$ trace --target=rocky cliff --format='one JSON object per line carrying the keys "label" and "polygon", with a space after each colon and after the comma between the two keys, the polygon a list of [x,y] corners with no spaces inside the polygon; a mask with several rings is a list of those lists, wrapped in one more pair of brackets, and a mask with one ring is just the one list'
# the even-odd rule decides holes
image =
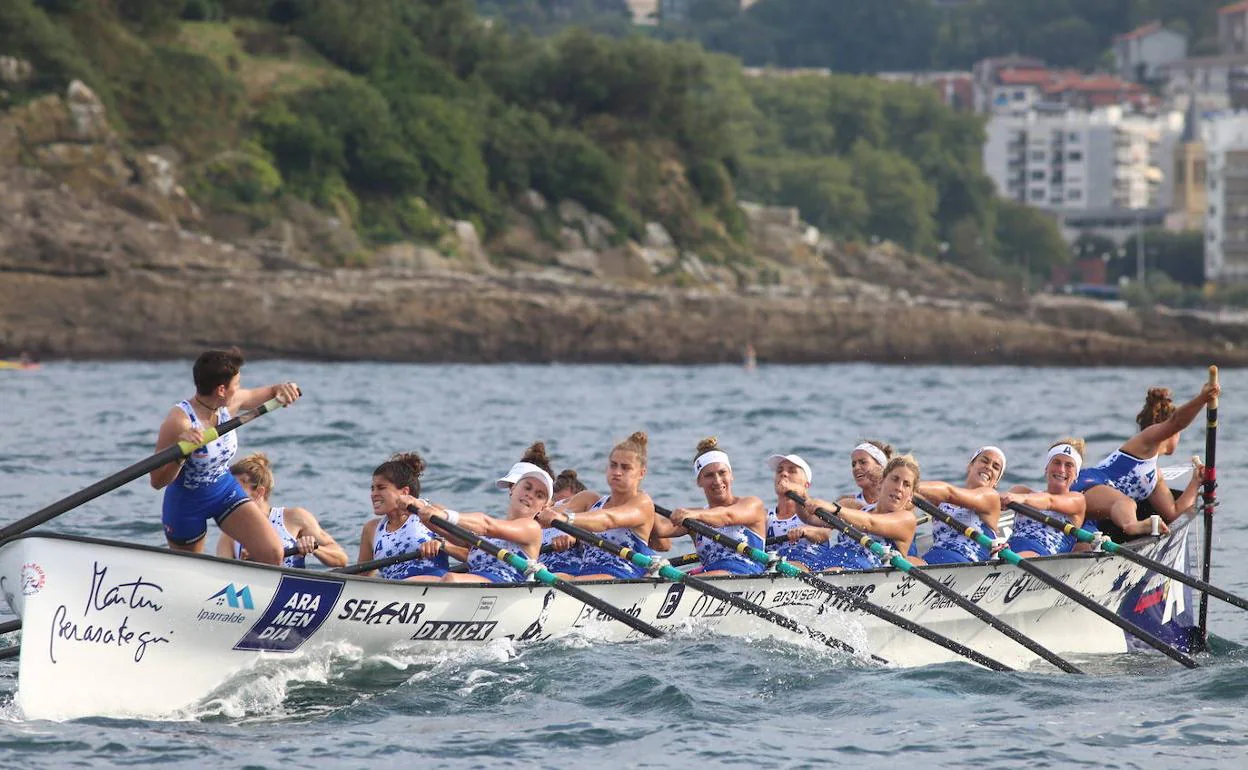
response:
{"label": "rocky cliff", "polygon": [[599,361],[694,363],[740,361],[744,346],[752,343],[761,361],[806,362],[863,360],[880,362],[1074,364],[1248,363],[1248,326],[1176,314],[1146,316],[1087,300],[1017,296],[1002,285],[881,243],[866,247],[831,242],[800,222],[794,210],[745,205],[753,259],[746,264],[721,265],[677,249],[662,228],[651,222],[640,242],[621,239],[606,222],[569,201],[551,204],[533,193],[516,202],[509,228],[484,244],[470,222],[445,222],[445,235],[435,244],[396,244],[370,253],[343,223],[294,200],[286,203],[279,218],[257,231],[220,212],[202,211],[179,184],[178,158],[166,150],[135,151],[118,141],[97,98],[77,82],[62,96],[47,96],[0,114],[0,355],[23,350],[48,358],[156,358],[193,356],[207,346],[238,344],[251,355],[408,361]]}

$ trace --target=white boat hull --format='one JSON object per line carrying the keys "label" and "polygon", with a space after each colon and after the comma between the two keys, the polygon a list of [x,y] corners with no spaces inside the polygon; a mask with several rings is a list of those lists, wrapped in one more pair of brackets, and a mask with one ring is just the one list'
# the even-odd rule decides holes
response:
{"label": "white boat hull", "polygon": [[[398,583],[324,572],[284,569],[97,540],[50,535],[27,535],[0,545],[0,590],[23,624],[16,704],[26,718],[67,719],[93,715],[159,717],[183,713],[226,682],[275,657],[302,656],[328,647],[368,655],[399,650],[479,645],[503,638],[528,643],[577,632],[612,642],[645,638],[555,589],[540,585]],[[1119,653],[1129,649],[1123,631],[1008,564],[992,563],[927,568],[930,574],[1047,647],[1061,654]],[[850,644],[864,660],[906,667],[962,659],[872,616],[844,609],[826,594],[790,577],[768,576],[715,578],[714,583]],[[1104,554],[1078,554],[1035,560],[1047,571],[1118,613],[1125,606],[1156,614],[1178,636],[1190,635],[1191,593],[1180,584],[1152,576],[1134,563]],[[825,576],[831,581],[1013,667],[1028,667],[1037,660],[1033,654],[894,569]],[[667,631],[694,625],[735,636],[772,636],[809,645],[818,644],[679,584],[645,580],[580,584],[613,605]],[[1187,527],[1179,526],[1172,540],[1146,545],[1145,553],[1155,553],[1167,542],[1168,561],[1187,567]]]}

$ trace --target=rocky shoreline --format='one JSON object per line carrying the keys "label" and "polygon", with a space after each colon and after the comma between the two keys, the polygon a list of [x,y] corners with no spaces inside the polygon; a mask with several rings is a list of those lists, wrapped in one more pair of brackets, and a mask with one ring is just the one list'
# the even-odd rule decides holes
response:
{"label": "rocky shoreline", "polygon": [[[232,238],[228,227],[201,212],[177,183],[176,170],[160,153],[136,153],[121,146],[91,94],[73,86],[65,99],[47,97],[0,116],[0,356],[26,351],[45,359],[156,359],[192,357],[206,347],[237,344],[253,357],[383,361],[739,363],[748,343],[762,362],[800,363],[862,361],[888,363],[1070,365],[1248,365],[1248,324],[1219,322],[1193,314],[1142,314],[1086,299],[1014,295],[1006,287],[883,244],[866,247],[832,243],[797,220],[795,210],[745,206],[755,258],[747,265],[716,265],[675,249],[660,228],[648,226],[644,243],[595,244],[603,225],[570,201],[555,207],[563,224],[557,244],[538,243],[524,219],[489,243],[480,244],[470,223],[451,223],[449,250],[399,243],[371,256],[369,267],[325,267],[317,249],[358,248],[335,220],[293,208],[264,233]],[[531,199],[517,210],[547,205]]]}

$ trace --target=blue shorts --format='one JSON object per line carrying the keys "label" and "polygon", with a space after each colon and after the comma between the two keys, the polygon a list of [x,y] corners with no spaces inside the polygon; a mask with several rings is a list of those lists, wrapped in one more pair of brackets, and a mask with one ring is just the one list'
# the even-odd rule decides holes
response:
{"label": "blue shorts", "polygon": [[832,568],[837,568],[853,570],[869,569],[882,566],[881,562],[875,555],[857,544],[851,547],[835,547],[827,550],[826,557],[819,567],[820,571]]}
{"label": "blue shorts", "polygon": [[522,583],[527,581],[526,575],[518,570],[501,562],[471,570],[470,573],[484,578],[493,583]]}
{"label": "blue shorts", "polygon": [[973,560],[963,553],[952,549],[938,547],[934,547],[924,554],[922,558],[929,564],[972,563]]}
{"label": "blue shorts", "polygon": [[1017,553],[1025,551],[1031,551],[1041,555],[1052,555],[1053,552],[1049,550],[1046,544],[1031,538],[1016,535],[1011,537],[1007,544],[1009,548]]}
{"label": "blue shorts", "polygon": [[755,561],[733,556],[735,557],[724,558],[704,565],[703,571],[707,572],[720,570],[739,575],[749,575],[760,574],[765,571],[765,566]]}
{"label": "blue shorts", "polygon": [[1080,470],[1075,482],[1071,486],[1071,490],[1077,492],[1083,492],[1092,487],[1100,485],[1113,486],[1111,477],[1107,470],[1093,467]]}
{"label": "blue shorts", "polygon": [[552,573],[578,574],[580,570],[583,556],[583,549],[578,545],[562,552],[552,552],[541,555],[541,562]]}
{"label": "blue shorts", "polygon": [[403,580],[409,577],[422,576],[442,576],[450,570],[449,558],[443,549],[433,560],[419,558],[383,567],[379,572],[380,577],[390,580]]}
{"label": "blue shorts", "polygon": [[234,510],[251,501],[233,474],[227,473],[214,482],[189,490],[176,481],[166,487],[162,507],[162,523],[167,539],[175,545],[190,545],[204,538],[207,533],[207,521],[212,518],[219,526]]}

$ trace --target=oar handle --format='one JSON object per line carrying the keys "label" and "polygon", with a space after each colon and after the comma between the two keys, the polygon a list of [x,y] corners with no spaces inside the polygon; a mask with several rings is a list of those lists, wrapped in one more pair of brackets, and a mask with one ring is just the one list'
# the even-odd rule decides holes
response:
{"label": "oar handle", "polygon": [[[1205,474],[1202,489],[1202,507],[1204,530],[1202,554],[1201,579],[1208,584],[1211,575],[1212,541],[1217,484],[1216,477],[1216,438],[1218,422],[1218,398],[1214,397],[1207,406],[1206,415],[1205,457],[1206,461]],[[1208,647],[1207,600],[1208,593],[1201,596],[1198,609],[1198,625],[1203,645]],[[1218,366],[1209,366],[1209,383],[1218,384]]]}
{"label": "oar handle", "polygon": [[[494,544],[472,532],[449,521],[442,515],[431,515],[430,522],[442,530],[526,574],[532,574],[538,581],[562,591],[604,614],[652,638],[663,637],[663,632],[650,624],[626,613],[616,607],[578,587],[569,584],[548,571],[538,563],[531,565],[526,558]],[[407,509],[413,513],[419,513],[419,509],[411,504]]]}
{"label": "oar handle", "polygon": [[204,441],[199,444],[180,442],[170,446],[86,488],[72,494],[28,516],[0,529],[0,541],[20,534],[176,460],[190,455],[193,451],[267,413],[286,405],[274,397],[255,409],[240,414],[217,427],[209,427],[204,430]]}

